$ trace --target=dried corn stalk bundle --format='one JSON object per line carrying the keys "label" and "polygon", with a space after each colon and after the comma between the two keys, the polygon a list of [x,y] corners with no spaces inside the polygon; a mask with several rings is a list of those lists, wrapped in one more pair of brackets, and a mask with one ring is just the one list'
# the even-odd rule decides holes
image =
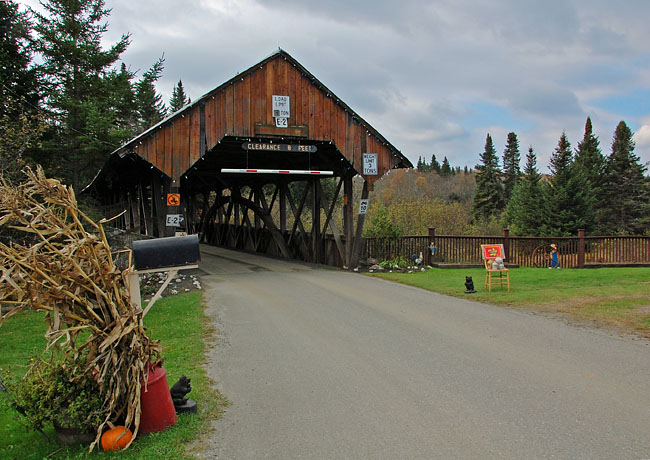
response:
{"label": "dried corn stalk bundle", "polygon": [[158,361],[161,353],[160,344],[150,339],[142,325],[142,310],[131,302],[125,282],[131,269],[122,271],[115,266],[102,225],[106,220],[95,222],[78,209],[74,191],[56,180],[46,178],[41,168],[24,170],[28,180],[18,187],[13,187],[4,181],[0,184],[0,225],[28,235],[30,244],[18,243],[0,244],[0,306],[11,309],[0,318],[0,323],[22,309],[31,308],[47,312],[48,329],[46,336],[50,347],[55,345],[74,357],[83,352],[88,352],[87,368],[81,373],[89,371],[95,374],[102,392],[106,417],[97,432],[97,437],[90,450],[96,445],[106,424],[121,418],[136,436],[140,421],[140,388],[150,363]]}

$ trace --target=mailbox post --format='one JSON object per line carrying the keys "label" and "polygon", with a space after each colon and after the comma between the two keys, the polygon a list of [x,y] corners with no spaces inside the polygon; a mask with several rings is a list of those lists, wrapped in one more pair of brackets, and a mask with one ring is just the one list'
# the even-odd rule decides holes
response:
{"label": "mailbox post", "polygon": [[143,311],[142,319],[158,299],[173,277],[181,270],[197,268],[200,261],[199,239],[197,235],[159,238],[147,240],[134,241],[132,250],[133,258],[133,270],[128,276],[128,285],[132,301],[142,308],[139,277],[140,274],[159,272],[167,272],[167,278]]}

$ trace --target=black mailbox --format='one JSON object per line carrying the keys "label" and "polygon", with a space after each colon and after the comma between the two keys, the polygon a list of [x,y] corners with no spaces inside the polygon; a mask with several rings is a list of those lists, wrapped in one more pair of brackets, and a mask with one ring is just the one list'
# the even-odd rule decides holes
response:
{"label": "black mailbox", "polygon": [[197,235],[191,235],[187,236],[170,237],[133,241],[133,251],[134,265],[136,270],[162,269],[173,267],[179,267],[198,264],[200,260],[199,240]]}

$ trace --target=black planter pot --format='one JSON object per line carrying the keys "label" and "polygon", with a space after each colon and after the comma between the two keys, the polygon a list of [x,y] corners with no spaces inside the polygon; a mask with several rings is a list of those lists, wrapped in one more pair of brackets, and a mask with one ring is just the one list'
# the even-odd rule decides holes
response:
{"label": "black planter pot", "polygon": [[80,429],[79,428],[62,426],[56,421],[54,421],[54,425],[57,441],[63,445],[78,445],[82,444],[87,445],[91,444],[96,439],[96,433]]}

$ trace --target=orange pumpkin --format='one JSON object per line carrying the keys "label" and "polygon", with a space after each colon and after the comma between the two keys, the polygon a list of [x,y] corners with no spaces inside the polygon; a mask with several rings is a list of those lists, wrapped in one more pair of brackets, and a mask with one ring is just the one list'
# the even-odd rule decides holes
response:
{"label": "orange pumpkin", "polygon": [[119,449],[123,448],[131,441],[132,437],[132,432],[124,426],[115,426],[104,433],[101,438],[101,444],[102,448],[106,451]]}

